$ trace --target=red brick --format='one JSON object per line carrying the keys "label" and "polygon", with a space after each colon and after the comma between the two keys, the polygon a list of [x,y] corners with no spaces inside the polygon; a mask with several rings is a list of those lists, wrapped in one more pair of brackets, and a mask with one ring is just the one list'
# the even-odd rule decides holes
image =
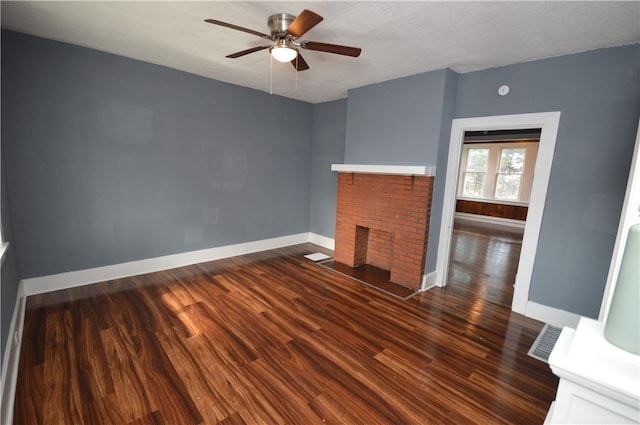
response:
{"label": "red brick", "polygon": [[419,288],[425,263],[431,206],[431,195],[433,184],[433,177],[425,176],[407,176],[339,173],[339,179],[336,228],[336,243],[335,260],[353,266],[365,262],[391,271],[391,281],[415,288]]}

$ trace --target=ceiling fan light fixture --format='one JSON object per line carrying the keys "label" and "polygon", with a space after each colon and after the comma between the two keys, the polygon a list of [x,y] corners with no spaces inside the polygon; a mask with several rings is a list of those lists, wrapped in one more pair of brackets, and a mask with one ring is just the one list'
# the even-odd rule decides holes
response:
{"label": "ceiling fan light fixture", "polygon": [[296,58],[298,54],[297,49],[291,47],[289,40],[285,39],[280,39],[270,48],[270,52],[273,58],[278,61],[283,63],[290,62]]}

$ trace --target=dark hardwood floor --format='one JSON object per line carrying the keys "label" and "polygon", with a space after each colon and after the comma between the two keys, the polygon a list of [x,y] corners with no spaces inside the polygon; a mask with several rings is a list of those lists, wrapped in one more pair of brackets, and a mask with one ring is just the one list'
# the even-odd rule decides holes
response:
{"label": "dark hardwood floor", "polygon": [[515,280],[522,243],[522,234],[455,221],[450,258],[450,266],[448,278],[448,285],[459,290],[467,291],[472,296],[479,300],[484,300],[502,305],[510,309],[512,301]]}
{"label": "dark hardwood floor", "polygon": [[[306,244],[30,297],[27,304],[14,416],[15,424],[423,424],[542,424],[558,384],[547,364],[525,355],[543,324],[511,312],[504,298],[476,283],[498,280],[478,257],[474,267],[452,263],[450,284],[444,288],[435,288],[403,301],[302,258],[307,253],[328,251]],[[459,239],[453,245],[464,256]]]}

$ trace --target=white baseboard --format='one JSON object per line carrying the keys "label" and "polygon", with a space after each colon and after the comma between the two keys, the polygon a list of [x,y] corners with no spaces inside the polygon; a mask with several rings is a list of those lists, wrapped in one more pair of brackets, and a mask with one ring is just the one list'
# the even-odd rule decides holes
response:
{"label": "white baseboard", "polygon": [[23,330],[26,301],[23,282],[20,282],[16,299],[16,303],[14,309],[9,329],[8,339],[6,343],[4,355],[2,363],[2,376],[0,390],[0,407],[1,415],[0,419],[2,424],[9,424],[13,423],[13,408],[18,372]]}
{"label": "white baseboard", "polygon": [[529,300],[526,307],[525,316],[562,328],[567,327],[575,329],[582,316],[570,312],[540,304]]}
{"label": "white baseboard", "polygon": [[422,292],[427,290],[437,285],[437,271],[434,271],[427,274],[423,275],[422,284],[420,291]]}
{"label": "white baseboard", "polygon": [[313,233],[309,233],[309,242],[316,244],[327,249],[334,250],[335,248],[335,239]]}
{"label": "white baseboard", "polygon": [[298,234],[206,249],[112,265],[45,276],[25,279],[24,284],[25,295],[27,296],[80,286],[100,282],[164,270],[251,253],[257,252],[310,242],[310,232]]}
{"label": "white baseboard", "polygon": [[526,222],[521,220],[510,219],[498,217],[456,212],[455,215],[455,219],[457,220],[481,224],[489,227],[502,228],[523,232],[525,227]]}

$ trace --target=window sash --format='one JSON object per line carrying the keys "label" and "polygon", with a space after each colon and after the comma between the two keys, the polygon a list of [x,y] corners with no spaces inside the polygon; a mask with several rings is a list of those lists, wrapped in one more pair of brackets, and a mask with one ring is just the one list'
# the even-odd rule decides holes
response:
{"label": "window sash", "polygon": [[522,178],[521,174],[498,173],[496,181],[494,196],[495,199],[503,200],[518,201],[520,198],[520,191]]}
{"label": "window sash", "polygon": [[468,171],[464,172],[462,193],[466,196],[482,196],[485,183],[486,172]]}
{"label": "window sash", "polygon": [[[496,142],[465,144],[462,155],[458,186],[458,197],[489,201],[503,201],[511,203],[528,204],[532,184],[538,145],[538,141],[526,141],[524,142]],[[469,157],[469,151],[483,149],[488,150],[488,158],[486,162],[486,171],[482,179],[482,186],[480,189],[478,183],[480,171],[470,170]],[[521,165],[514,167],[507,171],[501,166],[504,151],[513,149],[524,149],[524,157]],[[516,172],[519,167],[521,172]]]}

